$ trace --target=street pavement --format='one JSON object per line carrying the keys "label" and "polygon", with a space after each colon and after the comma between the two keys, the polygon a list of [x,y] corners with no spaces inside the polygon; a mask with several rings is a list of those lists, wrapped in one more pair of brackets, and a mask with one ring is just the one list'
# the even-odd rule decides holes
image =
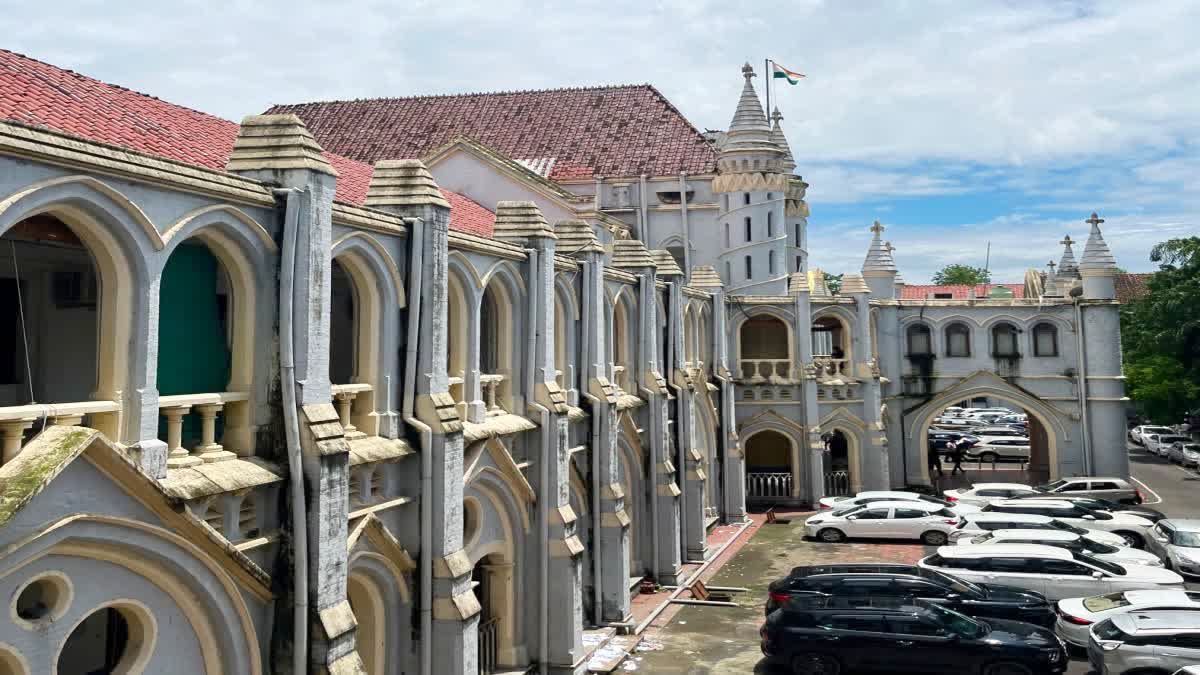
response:
{"label": "street pavement", "polygon": [[[802,539],[802,523],[806,514],[795,514],[789,524],[764,526],[716,575],[708,585],[747,587],[750,592],[734,594],[735,608],[685,606],[667,621],[656,623],[646,634],[645,650],[634,654],[627,669],[647,673],[679,674],[754,673],[762,675],[784,675],[788,670],[771,667],[760,658],[757,630],[761,624],[766,584],[784,574],[793,566],[838,560],[847,561],[912,562],[933,551],[918,544],[887,542],[863,542],[827,544]],[[1200,517],[1200,475],[1130,446],[1131,474],[1139,483],[1147,504],[1173,517]],[[1066,675],[1084,675],[1090,672],[1083,653],[1075,654]],[[1200,589],[1200,584],[1188,584],[1191,588]]]}

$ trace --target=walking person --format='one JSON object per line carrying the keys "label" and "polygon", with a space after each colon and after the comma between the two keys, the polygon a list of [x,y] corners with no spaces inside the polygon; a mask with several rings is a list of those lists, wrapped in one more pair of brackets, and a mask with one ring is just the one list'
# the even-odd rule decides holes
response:
{"label": "walking person", "polygon": [[930,441],[927,453],[928,471],[931,479],[935,470],[939,478],[944,475],[942,467],[941,458],[938,449],[933,441]]}
{"label": "walking person", "polygon": [[965,475],[965,471],[961,465],[963,459],[964,451],[963,443],[956,441],[951,441],[948,445],[950,457],[953,463],[951,475],[961,472]]}

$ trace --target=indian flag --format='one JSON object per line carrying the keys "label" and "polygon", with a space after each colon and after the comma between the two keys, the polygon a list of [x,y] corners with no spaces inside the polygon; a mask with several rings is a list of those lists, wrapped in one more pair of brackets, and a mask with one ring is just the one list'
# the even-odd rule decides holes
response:
{"label": "indian flag", "polygon": [[798,84],[799,80],[806,77],[803,74],[789,70],[778,64],[772,61],[772,74],[773,78],[779,78],[786,79],[790,84],[794,85]]}

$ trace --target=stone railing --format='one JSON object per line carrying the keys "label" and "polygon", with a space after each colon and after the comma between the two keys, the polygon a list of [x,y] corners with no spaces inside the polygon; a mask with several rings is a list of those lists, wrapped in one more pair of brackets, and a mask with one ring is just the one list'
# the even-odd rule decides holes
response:
{"label": "stone railing", "polygon": [[629,379],[629,373],[626,367],[621,365],[612,365],[614,384],[620,389],[626,393],[632,394],[636,395],[637,391],[631,391]]}
{"label": "stone railing", "polygon": [[478,652],[478,670],[481,675],[489,675],[495,671],[497,666],[499,647],[498,633],[499,619],[494,617],[481,620],[478,627],[478,638],[477,642]]}
{"label": "stone railing", "polygon": [[480,382],[486,415],[498,415],[503,414],[507,411],[499,404],[499,390],[506,377],[500,374],[480,374]]}
{"label": "stone railing", "polygon": [[788,472],[747,472],[746,477],[746,497],[751,498],[761,499],[768,498],[779,498],[790,497],[792,493],[792,474]]}
{"label": "stone railing", "polygon": [[748,384],[754,384],[765,383],[778,384],[792,380],[792,360],[786,359],[742,359],[739,363],[739,379]]}
{"label": "stone railing", "polygon": [[339,419],[344,431],[345,438],[350,439],[362,438],[367,435],[352,423],[353,404],[358,395],[372,392],[373,388],[370,384],[362,383],[351,384],[335,385],[331,387],[333,402],[338,413]]}
{"label": "stone railing", "polygon": [[851,494],[849,476],[848,471],[843,470],[825,471],[824,478],[825,496],[846,496]]}
{"label": "stone railing", "polygon": [[448,387],[449,393],[454,402],[459,419],[467,419],[467,403],[465,399],[465,382],[463,376],[450,376],[448,379]]}
{"label": "stone railing", "polygon": [[87,426],[105,433],[114,442],[118,440],[118,421],[121,405],[112,401],[84,401],[77,402],[0,407],[0,437],[2,441],[0,448],[0,464],[6,463],[16,457],[23,446],[25,433],[36,424],[40,426],[43,419],[50,425],[71,426],[83,425],[86,417]]}
{"label": "stone railing", "polygon": [[848,360],[843,358],[839,359],[827,357],[814,357],[814,364],[818,381],[849,378],[850,374],[847,372],[848,366]]}
{"label": "stone railing", "polygon": [[[243,391],[162,396],[159,400],[160,414],[166,419],[168,455],[168,468],[193,466],[205,462],[217,462],[236,458],[239,453],[249,452],[248,401],[250,396]],[[199,443],[190,451],[183,447],[183,419],[194,410],[199,417],[201,428]],[[224,414],[224,433],[220,444],[216,438],[216,423],[218,414]]]}

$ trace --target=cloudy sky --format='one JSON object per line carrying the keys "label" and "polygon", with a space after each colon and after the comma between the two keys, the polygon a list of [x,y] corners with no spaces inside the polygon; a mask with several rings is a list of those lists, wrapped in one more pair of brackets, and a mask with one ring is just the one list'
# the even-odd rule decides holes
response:
{"label": "cloudy sky", "polygon": [[15,4],[0,14],[3,47],[233,120],[275,104],[325,99],[649,82],[660,88],[700,129],[726,127],[741,86],[739,66],[771,58],[810,77],[796,86],[779,85],[775,96],[801,173],[810,184],[810,241],[814,263],[832,271],[859,267],[873,218],[884,222],[906,280],[919,284],[948,262],[983,265],[988,241],[995,280],[1021,280],[1024,269],[1058,257],[1063,233],[1086,239],[1084,219],[1094,209],[1107,219],[1104,232],[1121,265],[1132,271],[1152,270],[1147,251],[1159,240],[1200,233],[1200,49],[1200,3],[1192,1],[1133,2],[854,2],[799,0],[778,3],[651,0],[540,4],[503,0],[226,2],[47,2]]}

